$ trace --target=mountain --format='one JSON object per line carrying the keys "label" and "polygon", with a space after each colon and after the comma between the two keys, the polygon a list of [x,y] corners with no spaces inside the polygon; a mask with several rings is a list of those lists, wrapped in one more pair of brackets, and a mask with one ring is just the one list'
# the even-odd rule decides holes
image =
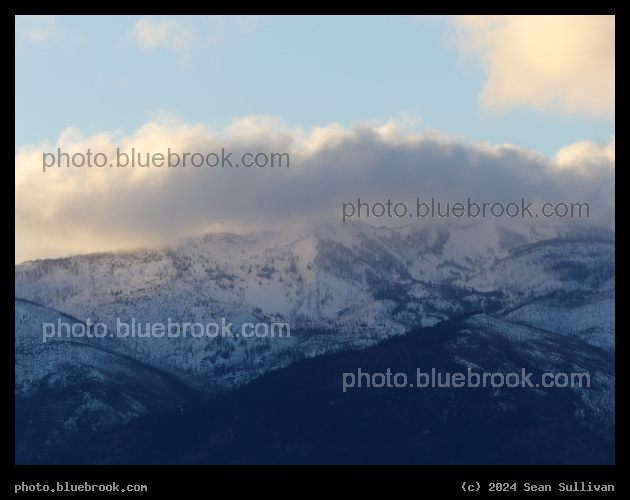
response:
{"label": "mountain", "polygon": [[123,424],[135,417],[177,406],[198,398],[198,394],[172,376],[142,362],[110,349],[75,340],[56,339],[52,342],[46,343],[32,333],[32,324],[55,323],[60,316],[69,319],[55,311],[16,300],[15,313],[16,318],[15,420],[16,457],[28,461],[33,460],[49,446],[62,445],[106,428]]}
{"label": "mountain", "polygon": [[[511,324],[480,314],[444,321],[432,327],[414,329],[407,335],[395,337],[363,350],[346,351],[297,362],[287,368],[265,374],[249,384],[211,399],[195,401],[175,409],[149,414],[43,456],[38,463],[65,464],[399,464],[609,464],[614,462],[614,381],[614,359],[609,353],[580,341],[519,326],[520,341],[515,342]],[[571,365],[590,373],[594,383],[588,388],[480,387],[417,387],[417,370],[430,375],[432,367],[441,374],[472,371],[513,372],[516,366],[532,373],[531,382],[535,385],[544,371],[567,370]],[[389,370],[398,377],[380,387],[363,385],[343,388],[359,368],[366,374],[384,374]],[[402,386],[402,374],[407,375],[408,385]]]}
{"label": "mountain", "polygon": [[[478,344],[472,364],[504,371],[513,365],[508,359],[526,360],[532,366],[578,370],[591,366],[603,386],[582,396],[576,410],[581,425],[609,443],[614,443],[614,232],[585,224],[496,225],[482,221],[476,224],[453,224],[437,227],[378,228],[357,222],[310,226],[306,229],[245,235],[215,234],[184,240],[169,248],[86,255],[21,263],[15,267],[16,327],[16,460],[31,461],[41,449],[44,455],[83,439],[171,408],[177,411],[186,405],[236,390],[261,376],[319,356],[378,347],[385,339],[419,337],[442,323],[469,317],[467,327],[478,343],[493,337],[493,351],[484,359]],[[156,323],[169,324],[216,323],[216,336],[132,336],[130,327],[140,325],[141,333]],[[240,336],[246,324],[287,324],[283,336]],[[106,325],[106,337],[74,337],[61,325]],[[443,354],[449,359],[467,359],[465,348],[462,354]],[[46,409],[55,407],[52,419]]]}

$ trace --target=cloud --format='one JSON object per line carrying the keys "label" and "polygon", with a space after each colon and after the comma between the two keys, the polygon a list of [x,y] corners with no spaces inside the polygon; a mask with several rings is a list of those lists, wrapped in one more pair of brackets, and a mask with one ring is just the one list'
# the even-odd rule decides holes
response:
{"label": "cloud", "polygon": [[248,38],[256,31],[261,20],[258,16],[189,16],[176,19],[160,19],[144,17],[135,23],[131,31],[126,36],[143,49],[149,50],[159,48],[165,48],[179,55],[181,63],[187,63],[193,51],[201,51],[213,48],[222,43],[233,43],[237,40]]}
{"label": "cloud", "polygon": [[495,112],[501,112],[514,107],[531,107],[540,111],[569,115],[578,113],[591,116],[611,116],[615,106],[615,16],[455,16],[449,19],[454,31],[454,41],[462,53],[479,57],[487,73],[488,78],[480,94],[480,102],[485,109]]}
{"label": "cloud", "polygon": [[171,19],[167,20],[159,21],[144,17],[137,22],[133,27],[132,34],[136,42],[143,48],[150,49],[158,47],[165,47],[187,58],[188,53],[197,39],[192,31],[179,22]]}
{"label": "cloud", "polygon": [[15,39],[24,39],[36,43],[49,39],[54,33],[56,29],[55,16],[49,15],[21,15],[15,17]]}
{"label": "cloud", "polygon": [[[402,202],[413,208],[417,197],[453,203],[468,200],[507,203],[526,199],[533,202],[589,202],[593,219],[606,214],[608,224],[614,207],[614,136],[609,144],[579,143],[562,148],[552,160],[530,150],[510,145],[471,144],[438,132],[411,133],[393,121],[381,126],[369,124],[348,128],[335,124],[306,131],[288,128],[280,120],[259,115],[238,119],[225,129],[213,131],[204,126],[168,121],[147,123],[133,134],[107,133],[85,136],[75,128],[66,130],[54,145],[44,144],[21,149],[15,156],[15,187],[16,261],[80,253],[172,243],[179,237],[210,231],[250,231],[304,225],[319,219],[340,221],[342,204],[360,199],[369,203]],[[128,154],[167,153],[215,153],[221,158],[222,147],[237,167],[138,168],[54,167],[42,172],[43,152],[57,153],[57,147],[69,154],[103,153],[114,162],[117,149]],[[245,153],[290,153],[290,167],[243,167],[240,157]],[[381,225],[401,225],[400,219],[364,220]]]}
{"label": "cloud", "polygon": [[598,169],[610,173],[614,173],[615,161],[615,136],[613,135],[610,141],[606,144],[597,143],[592,141],[581,141],[571,145],[562,148],[555,154],[555,163],[556,167],[563,170],[568,169],[572,169],[583,175],[589,176],[598,174]]}

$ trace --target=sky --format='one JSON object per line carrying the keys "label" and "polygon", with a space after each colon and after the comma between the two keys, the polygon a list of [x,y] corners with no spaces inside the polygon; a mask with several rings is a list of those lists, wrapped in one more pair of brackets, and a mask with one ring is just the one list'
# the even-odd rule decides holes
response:
{"label": "sky", "polygon": [[[615,108],[615,16],[236,16],[17,16],[15,20],[15,100],[16,261],[158,244],[203,231],[246,231],[321,218],[341,219],[341,204],[360,198],[376,201],[396,198],[410,204],[418,196],[451,199],[516,200],[587,201],[609,224],[614,216]],[[91,151],[114,157],[117,150],[165,154],[168,147],[177,152],[221,153],[222,148],[239,158],[243,152],[290,153],[289,168],[55,168],[43,169],[43,153]]]}

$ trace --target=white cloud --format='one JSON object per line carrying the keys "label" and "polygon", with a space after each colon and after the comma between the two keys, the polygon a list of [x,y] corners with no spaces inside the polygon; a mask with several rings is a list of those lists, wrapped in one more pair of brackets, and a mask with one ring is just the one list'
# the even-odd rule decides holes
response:
{"label": "white cloud", "polygon": [[606,144],[597,143],[592,141],[581,141],[560,149],[555,156],[555,166],[560,170],[570,169],[588,176],[597,174],[597,169],[601,169],[608,172],[614,173],[615,165],[615,136],[612,136],[610,141]]}
{"label": "white cloud", "polygon": [[16,39],[25,39],[31,42],[41,42],[51,37],[54,33],[56,29],[55,16],[49,15],[21,15],[15,17],[15,35]]}
{"label": "white cloud", "polygon": [[188,63],[193,52],[203,51],[214,48],[223,43],[234,43],[253,35],[262,20],[257,16],[183,16],[176,19],[166,18],[143,17],[135,23],[133,27],[127,34],[127,38],[140,47],[147,50],[159,48],[165,48],[179,55],[182,63]]}
{"label": "white cloud", "polygon": [[453,16],[450,21],[455,30],[455,41],[461,52],[479,57],[487,73],[488,77],[479,97],[484,108],[493,111],[502,111],[515,107],[532,107],[538,110],[567,114],[581,113],[592,116],[612,116],[615,104],[615,16]]}
{"label": "white cloud", "polygon": [[[546,202],[588,202],[591,206],[591,218],[614,211],[614,139],[606,146],[583,142],[562,148],[552,160],[532,151],[510,145],[470,144],[437,132],[411,133],[393,121],[381,126],[368,124],[347,129],[335,124],[310,130],[290,129],[277,119],[262,116],[241,118],[222,130],[213,131],[204,126],[170,121],[148,123],[131,135],[104,133],[86,137],[73,128],[63,132],[55,145],[41,145],[24,148],[15,155],[15,187],[16,261],[29,259],[168,243],[179,237],[210,230],[250,231],[293,224],[306,224],[314,219],[340,220],[342,203],[358,200],[414,203],[417,197],[455,202],[469,198],[485,202],[513,202],[524,198]],[[110,161],[115,159],[117,148],[126,153],[166,153],[168,148],[177,153],[232,153],[231,160],[239,164],[242,153],[290,153],[290,168],[250,167],[122,168],[54,167],[42,172],[42,153],[57,152],[58,147],[69,153],[105,153]],[[378,219],[379,224],[400,224],[399,220]]]}
{"label": "white cloud", "polygon": [[147,18],[143,18],[134,25],[132,32],[134,38],[141,47],[149,49],[157,47],[165,47],[186,57],[195,42],[196,38],[192,30],[175,20],[169,20],[158,21]]}

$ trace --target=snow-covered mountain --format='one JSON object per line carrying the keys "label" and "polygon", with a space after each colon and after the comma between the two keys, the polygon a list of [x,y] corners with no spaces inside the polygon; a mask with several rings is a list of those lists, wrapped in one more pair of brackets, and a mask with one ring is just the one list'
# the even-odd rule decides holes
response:
{"label": "snow-covered mountain", "polygon": [[[614,232],[582,224],[499,225],[483,222],[434,227],[377,228],[360,222],[314,225],[306,229],[241,235],[222,233],[187,239],[169,248],[86,255],[21,263],[15,267],[16,327],[16,410],[32,416],[45,410],[38,403],[49,397],[58,407],[57,418],[46,440],[63,440],[60,429],[80,427],[81,432],[114,425],[165,406],[180,404],[182,397],[207,396],[233,388],[307,357],[372,346],[385,339],[468,313],[482,313],[488,332],[499,322],[504,330],[557,334],[614,355],[615,275]],[[119,324],[148,324],[218,323],[231,323],[233,336],[116,337]],[[112,337],[52,337],[43,342],[43,324],[88,322],[105,324]],[[290,326],[290,336],[242,337],[241,326],[247,323],[284,323]],[[171,391],[155,389],[163,385]]]}

